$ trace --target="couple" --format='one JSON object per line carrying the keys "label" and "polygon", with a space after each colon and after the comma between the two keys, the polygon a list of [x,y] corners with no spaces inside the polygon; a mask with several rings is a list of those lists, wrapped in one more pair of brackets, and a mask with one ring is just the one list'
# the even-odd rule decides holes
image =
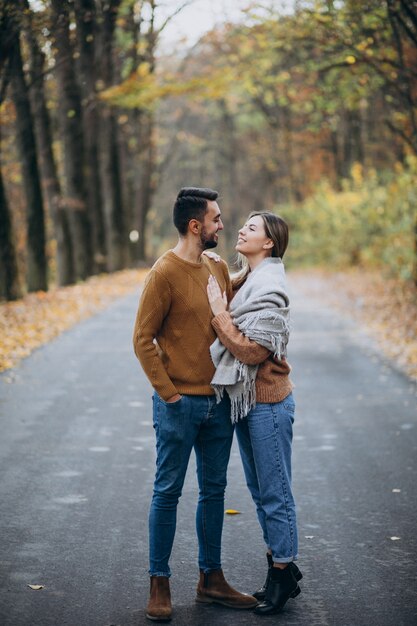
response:
{"label": "couple", "polygon": [[[289,376],[290,368],[285,358],[288,337],[289,307],[282,261],[288,242],[288,227],[282,219],[270,213],[253,213],[239,232],[236,249],[245,261],[240,272],[230,280],[227,265],[208,249],[217,246],[218,234],[223,228],[216,190],[184,187],[178,194],[173,211],[173,220],[179,234],[178,244],[159,258],[147,276],[137,314],[134,332],[135,352],[155,391],[153,397],[153,421],[156,438],[156,473],[149,517],[150,593],[146,616],[153,621],[170,621],[172,612],[169,583],[169,563],[176,527],[176,511],[192,449],[195,450],[199,490],[196,518],[200,572],[196,600],[205,603],[218,603],[236,609],[254,609],[257,615],[277,614],[289,598],[298,596],[301,573],[294,562],[297,558],[297,532],[295,507],[291,489],[291,451],[294,404]],[[226,582],[221,567],[221,542],[227,467],[235,428],[248,487],[255,503],[267,550],[268,569],[265,584],[251,596],[238,592]]]}

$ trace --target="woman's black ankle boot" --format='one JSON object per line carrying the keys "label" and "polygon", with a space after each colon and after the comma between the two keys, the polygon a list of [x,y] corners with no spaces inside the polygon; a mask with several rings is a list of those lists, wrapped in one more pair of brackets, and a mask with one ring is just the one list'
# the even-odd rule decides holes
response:
{"label": "woman's black ankle boot", "polygon": [[271,567],[270,576],[264,601],[257,606],[254,611],[258,615],[270,615],[280,612],[289,598],[294,598],[301,592],[300,588],[291,568],[288,566],[284,569]]}
{"label": "woman's black ankle boot", "polygon": [[270,578],[270,573],[271,569],[273,566],[273,562],[272,555],[268,553],[266,555],[268,563],[268,569],[266,579],[262,587],[259,588],[256,592],[252,594],[254,597],[260,601],[263,601],[265,598],[266,592]]}
{"label": "woman's black ankle boot", "polygon": [[[270,578],[270,571],[273,566],[273,559],[271,554],[267,553],[268,569],[266,579],[264,585],[258,589],[255,593],[252,594],[255,598],[262,602],[265,598],[266,592]],[[291,562],[288,564],[288,568],[292,569],[293,574],[297,582],[304,577],[295,562]]]}
{"label": "woman's black ankle boot", "polygon": [[295,562],[290,562],[288,565],[292,571],[293,574],[296,580],[299,581],[303,578],[303,575],[298,567]]}

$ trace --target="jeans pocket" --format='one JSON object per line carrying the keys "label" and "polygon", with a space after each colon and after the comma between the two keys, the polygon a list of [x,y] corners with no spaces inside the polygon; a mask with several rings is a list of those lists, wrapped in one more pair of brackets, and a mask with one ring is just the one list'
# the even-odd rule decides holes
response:
{"label": "jeans pocket", "polygon": [[182,429],[189,412],[189,406],[185,395],[174,402],[167,402],[158,396],[156,396],[156,410],[155,412],[157,421],[162,428],[168,427],[169,428],[176,428]]}
{"label": "jeans pocket", "polygon": [[160,401],[164,406],[172,408],[177,406],[181,403],[184,398],[184,396],[182,396],[177,400],[173,402],[168,402],[164,400],[160,397],[158,395],[158,398]]}
{"label": "jeans pocket", "polygon": [[291,394],[290,393],[282,402],[282,404],[283,408],[293,414],[294,414],[295,410],[295,404],[292,392]]}
{"label": "jeans pocket", "polygon": [[158,427],[161,423],[161,419],[164,420],[164,417],[178,415],[183,406],[183,402],[184,396],[183,396],[178,400],[174,402],[170,403],[164,400],[154,391],[153,398],[153,426],[156,431],[158,431]]}
{"label": "jeans pocket", "polygon": [[295,403],[292,396],[292,395],[282,401],[282,407],[284,411],[284,413],[291,422],[292,425],[294,423],[295,415]]}
{"label": "jeans pocket", "polygon": [[275,429],[275,422],[273,408],[272,410],[273,404],[263,403],[257,403],[255,406],[247,416],[250,438],[255,441],[270,439],[274,435]]}

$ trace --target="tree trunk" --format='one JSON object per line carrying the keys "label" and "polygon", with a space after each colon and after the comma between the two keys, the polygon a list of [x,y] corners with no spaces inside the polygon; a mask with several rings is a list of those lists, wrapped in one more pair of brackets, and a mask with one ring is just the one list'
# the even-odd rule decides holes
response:
{"label": "tree trunk", "polygon": [[237,160],[239,152],[237,147],[235,123],[234,117],[230,112],[226,101],[222,99],[219,103],[221,114],[221,120],[219,126],[219,146],[217,166],[217,176],[222,194],[221,208],[222,210],[222,219],[225,224],[225,238],[228,260],[231,265],[234,262],[236,255],[234,248],[237,230],[240,226],[246,216],[242,212],[242,204],[239,200],[238,195],[237,166]]}
{"label": "tree trunk", "polygon": [[150,113],[142,117],[142,131],[141,142],[142,154],[139,168],[141,173],[138,186],[136,190],[136,212],[139,234],[139,238],[136,250],[136,261],[144,261],[146,258],[146,239],[147,217],[151,207],[153,198],[155,191],[155,177],[157,169],[156,156],[156,148],[154,134],[154,116]]}
{"label": "tree trunk", "polygon": [[[100,131],[99,135],[100,147],[100,169],[104,208],[108,262],[109,271],[119,270],[126,266],[128,255],[128,241],[125,230],[122,200],[121,182],[118,149],[118,130],[116,120],[112,109],[103,103],[100,108]],[[112,86],[114,79],[113,40],[115,21],[120,0],[112,0],[104,5],[101,22],[100,43],[98,51],[98,57],[101,61],[101,79],[106,87]]]}
{"label": "tree trunk", "polygon": [[330,128],[329,133],[329,137],[330,151],[332,155],[333,159],[333,163],[334,171],[336,182],[336,189],[340,191],[341,189],[341,182],[343,178],[343,169],[340,146],[339,137],[338,132],[334,128]]}
{"label": "tree trunk", "polygon": [[295,201],[301,201],[302,195],[295,171],[294,161],[293,138],[293,125],[291,108],[288,106],[283,108],[282,112],[283,118],[283,142],[286,156],[287,180],[288,198],[291,203]]}
{"label": "tree trunk", "polygon": [[[386,5],[393,38],[393,44],[397,52],[398,82],[401,86],[401,90],[396,90],[394,96],[400,108],[406,113],[408,122],[400,128],[393,122],[389,122],[389,128],[403,139],[412,150],[417,155],[417,117],[416,110],[417,101],[415,85],[415,58],[417,46],[417,7],[415,1],[394,2],[393,0],[387,0]],[[407,44],[410,48],[411,55],[406,53]]]}
{"label": "tree trunk", "polygon": [[18,273],[18,269],[13,236],[11,218],[4,188],[2,175],[0,169],[0,299],[14,300],[20,298],[22,294],[20,289]]}
{"label": "tree trunk", "polygon": [[96,93],[96,82],[97,78],[96,65],[101,60],[96,58],[97,14],[94,0],[74,0],[74,11],[77,27],[77,47],[79,54],[79,72],[82,97],[82,110],[86,160],[86,173],[88,196],[88,204],[90,212],[91,232],[95,269],[99,272],[106,271],[106,239],[100,176],[99,139],[98,141],[99,127],[98,103]]}
{"label": "tree trunk", "polygon": [[416,214],[414,225],[414,255],[412,273],[413,271],[412,278],[412,279],[417,290],[417,216]]}
{"label": "tree trunk", "polygon": [[[137,137],[139,136],[140,126],[137,120],[136,110],[125,113],[128,117],[129,121],[118,129],[119,135],[119,157],[121,177],[121,186],[123,195],[122,202],[124,210],[124,226],[126,237],[128,237],[129,233],[137,228],[135,221],[135,190],[137,175]],[[137,242],[128,240],[128,264],[132,265],[136,256],[136,252]]]}
{"label": "tree trunk", "polygon": [[64,175],[63,179],[64,205],[68,215],[72,238],[73,248],[74,265],[77,278],[84,279],[92,274],[93,266],[90,223],[87,202],[86,183],[84,173],[84,144],[80,97],[76,80],[73,59],[73,51],[69,34],[69,13],[67,0],[51,0],[51,5],[54,21],[54,31],[56,55],[55,72],[60,96],[58,100],[58,112],[60,136],[63,146],[63,165]]}
{"label": "tree trunk", "polygon": [[127,238],[125,234],[120,179],[119,160],[117,140],[117,127],[113,114],[109,108],[103,107],[101,112],[100,127],[101,176],[104,199],[104,207],[108,256],[108,267],[110,271],[116,271],[126,267],[127,259]]}
{"label": "tree trunk", "polygon": [[[135,194],[138,171],[137,165],[140,148],[138,140],[141,133],[141,111],[137,108],[122,111],[124,123],[118,126],[119,157],[125,236],[128,237],[129,232],[138,228],[135,218]],[[136,13],[143,10],[143,2],[140,8],[132,3],[128,10],[123,12],[124,26],[123,31],[129,46],[125,45],[123,58],[115,58],[115,70],[120,76],[123,64],[128,64],[130,73],[137,69],[140,58],[141,17]],[[138,241],[128,239],[128,265],[134,264],[137,254]]]}
{"label": "tree trunk", "polygon": [[13,48],[11,62],[12,78],[11,83],[13,100],[16,108],[17,128],[17,137],[22,167],[22,175],[27,205],[27,285],[29,291],[47,290],[47,263],[45,249],[45,226],[43,201],[37,159],[35,138],[33,128],[33,122],[28,93],[23,71],[23,66],[18,35]]}
{"label": "tree trunk", "polygon": [[357,109],[359,110],[352,111],[349,117],[350,135],[352,143],[352,161],[362,164],[364,163],[364,150],[363,141],[362,118],[362,113],[361,109]]}
{"label": "tree trunk", "polygon": [[[141,261],[146,260],[146,243],[147,219],[152,203],[156,188],[156,181],[158,176],[157,159],[157,151],[155,139],[155,119],[153,113],[144,113],[137,118],[141,120],[140,129],[140,157],[138,166],[140,172],[139,183],[136,189],[136,195],[135,208],[139,234],[138,244],[136,248],[136,260]],[[153,0],[149,0],[150,15],[148,32],[143,36],[145,46],[141,61],[148,62],[151,74],[155,71],[155,51],[158,34],[155,29],[155,14],[157,3]]]}
{"label": "tree trunk", "polygon": [[31,11],[27,0],[23,0],[22,7],[25,16],[24,29],[27,37],[28,49],[30,61],[30,76],[31,80],[30,93],[31,104],[34,120],[40,167],[46,201],[53,224],[56,243],[57,282],[60,286],[75,283],[75,276],[72,258],[72,245],[67,213],[63,210],[60,185],[52,147],[53,139],[50,124],[42,75],[44,68],[44,55],[40,49],[32,30]]}

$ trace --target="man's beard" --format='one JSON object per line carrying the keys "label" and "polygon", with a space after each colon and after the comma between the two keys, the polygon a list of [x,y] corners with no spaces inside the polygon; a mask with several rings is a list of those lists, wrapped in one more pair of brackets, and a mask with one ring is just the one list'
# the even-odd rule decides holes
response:
{"label": "man's beard", "polygon": [[216,234],[212,234],[212,238],[208,238],[206,234],[206,230],[203,228],[200,235],[200,239],[203,251],[204,250],[214,248],[216,247],[218,243],[216,238]]}

